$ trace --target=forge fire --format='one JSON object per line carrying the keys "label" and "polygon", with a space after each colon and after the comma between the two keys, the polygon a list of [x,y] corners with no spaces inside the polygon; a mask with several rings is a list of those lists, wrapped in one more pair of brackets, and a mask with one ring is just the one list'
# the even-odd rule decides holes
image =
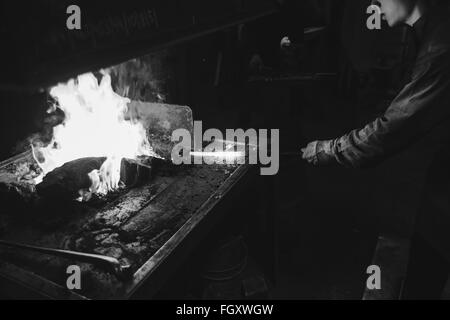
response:
{"label": "forge fire", "polygon": [[53,140],[45,147],[33,147],[33,155],[42,170],[42,174],[36,178],[36,184],[40,183],[46,174],[67,163],[78,159],[91,157],[106,158],[99,169],[95,169],[88,173],[91,183],[88,190],[80,190],[80,196],[85,197],[91,193],[103,194],[119,188],[121,159],[136,159],[141,156],[149,156],[153,153],[145,131],[142,124],[130,118],[126,119],[128,108],[129,99],[116,94],[111,87],[111,77],[107,74],[103,74],[100,82],[92,73],[79,76],[65,84],[60,84],[50,89],[50,95],[57,101],[48,112],[54,112],[56,107],[64,112],[64,119],[63,123],[53,128]]}
{"label": "forge fire", "polygon": [[[41,174],[34,179],[38,192],[50,186],[56,176],[66,175],[66,182],[73,181],[69,175],[79,175],[89,178],[89,187],[77,190],[79,201],[89,201],[93,195],[102,196],[125,187],[121,170],[126,170],[123,165],[123,160],[138,162],[142,164],[152,158],[164,159],[153,151],[146,129],[143,124],[129,108],[131,100],[114,92],[111,83],[111,77],[106,71],[102,71],[98,79],[93,73],[84,74],[66,83],[59,84],[49,90],[50,96],[55,102],[46,113],[54,113],[57,109],[63,113],[64,119],[61,123],[52,128],[52,140],[44,146],[35,136],[31,145],[33,158],[41,169]],[[260,161],[264,165],[271,164],[275,170],[266,174],[276,174],[278,170],[279,135],[277,130],[271,133],[271,144],[268,138],[267,130],[260,130],[258,136],[255,130],[227,130],[227,140],[224,140],[219,130],[210,128],[200,139],[202,128],[201,121],[194,121],[192,139],[190,130],[183,127],[173,131],[170,142],[174,143],[171,153],[172,164],[204,164],[242,164],[246,164],[246,154],[249,153],[249,164],[257,164],[258,152]],[[200,142],[211,142],[201,151],[190,151],[203,149]],[[267,153],[268,145],[271,146],[270,159]],[[260,169],[264,175],[270,169]],[[177,141],[181,136],[182,142]]]}

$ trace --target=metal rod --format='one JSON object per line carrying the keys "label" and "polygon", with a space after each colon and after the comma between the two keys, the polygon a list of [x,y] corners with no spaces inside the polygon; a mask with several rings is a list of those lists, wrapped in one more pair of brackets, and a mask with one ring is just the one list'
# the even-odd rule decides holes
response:
{"label": "metal rod", "polygon": [[279,154],[281,155],[279,156],[284,157],[297,157],[301,158],[302,157],[302,153],[300,152],[283,152]]}
{"label": "metal rod", "polygon": [[79,252],[59,249],[47,248],[41,247],[22,244],[0,240],[0,246],[2,246],[41,253],[60,257],[75,260],[80,262],[89,263],[96,266],[101,267],[105,270],[113,274],[120,280],[124,280],[128,279],[131,275],[130,270],[130,266],[126,265],[121,265],[117,259],[103,255],[83,253]]}
{"label": "metal rod", "polygon": [[318,81],[322,81],[329,78],[337,76],[337,73],[311,73],[309,74],[303,74],[284,76],[254,76],[249,78],[247,82],[250,83],[265,83],[269,82],[278,83],[283,83],[287,82],[288,83],[305,82]]}

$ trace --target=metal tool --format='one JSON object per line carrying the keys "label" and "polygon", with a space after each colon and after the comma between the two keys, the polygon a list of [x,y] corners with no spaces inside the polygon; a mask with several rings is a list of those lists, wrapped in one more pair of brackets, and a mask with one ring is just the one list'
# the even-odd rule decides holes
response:
{"label": "metal tool", "polygon": [[0,246],[2,246],[41,253],[60,257],[75,260],[80,262],[89,263],[93,265],[97,266],[110,273],[114,274],[118,279],[123,281],[129,279],[131,276],[131,270],[129,265],[122,265],[117,259],[103,255],[93,254],[84,253],[66,250],[40,247],[22,244],[0,240]]}
{"label": "metal tool", "polygon": [[282,152],[281,154],[280,152],[280,157],[297,157],[301,158],[302,156],[302,152]]}
{"label": "metal tool", "polygon": [[285,75],[263,76],[253,76],[248,79],[248,83],[307,83],[317,81],[321,81],[331,79],[338,75],[335,73],[302,73],[304,74],[290,75]]}

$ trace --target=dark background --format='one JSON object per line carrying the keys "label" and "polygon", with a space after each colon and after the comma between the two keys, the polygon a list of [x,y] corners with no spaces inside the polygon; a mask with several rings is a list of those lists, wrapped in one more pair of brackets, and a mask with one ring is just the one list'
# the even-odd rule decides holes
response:
{"label": "dark background", "polygon": [[[32,25],[26,14],[38,10],[46,23],[43,30],[56,31],[65,20],[55,13],[55,2],[49,1],[27,3],[29,11],[18,10],[19,3],[2,2],[2,37],[7,40],[2,65],[3,72],[0,90],[0,122],[1,137],[0,159],[5,159],[26,149],[29,135],[45,129],[45,113],[49,99],[45,89],[51,85],[82,72],[124,61],[146,51],[156,85],[150,88],[149,101],[158,94],[164,97],[164,102],[191,106],[196,120],[202,120],[206,128],[280,128],[282,151],[298,151],[310,140],[334,138],[362,125],[384,110],[401,85],[411,51],[408,30],[404,28],[388,29],[370,31],[366,27],[368,1],[354,0],[309,0],[288,2],[278,13],[187,39],[185,34],[196,33],[182,12],[188,10],[194,12],[206,30],[219,21],[236,21],[232,18],[257,8],[279,8],[272,2],[244,2],[249,9],[239,9],[240,1],[231,1],[226,5],[209,7],[200,1],[174,1],[131,4],[125,8],[117,3],[107,9],[113,14],[124,11],[130,12],[160,5],[177,16],[166,23],[177,30],[163,33],[136,33],[136,42],[123,44],[123,37],[107,36],[94,48],[81,40],[79,53],[68,55],[63,46],[56,53],[45,47],[36,57],[28,53],[31,43],[38,43],[45,37],[37,30],[31,31]],[[413,222],[427,162],[423,145],[416,145],[377,167],[363,171],[340,168],[314,168],[307,165],[299,158],[281,159],[280,171],[276,178],[279,197],[277,208],[280,262],[278,282],[273,291],[274,298],[360,298],[365,285],[365,269],[371,262],[377,238],[381,233],[407,238]],[[290,82],[277,81],[266,83],[248,80],[253,76],[278,77],[305,73],[333,73],[337,75],[320,81]],[[296,47],[288,59],[279,48],[280,39],[287,34]],[[303,28],[325,26],[325,31],[313,36],[304,36]],[[86,14],[90,22],[103,12],[103,7],[94,6]],[[261,57],[256,68],[251,62],[257,56]],[[57,8],[64,8],[65,1],[57,1]],[[185,39],[174,44],[166,39]],[[79,1],[81,9],[87,2]]]}

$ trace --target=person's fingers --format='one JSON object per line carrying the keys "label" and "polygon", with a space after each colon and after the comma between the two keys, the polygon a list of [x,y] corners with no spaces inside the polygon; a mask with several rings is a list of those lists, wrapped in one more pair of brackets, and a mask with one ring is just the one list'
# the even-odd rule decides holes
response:
{"label": "person's fingers", "polygon": [[311,157],[314,153],[314,149],[312,144],[310,142],[304,149],[304,155],[307,157]]}
{"label": "person's fingers", "polygon": [[301,155],[302,159],[307,160],[308,158],[308,156],[307,149],[305,148],[302,149],[302,153]]}
{"label": "person's fingers", "polygon": [[291,45],[291,41],[290,41],[289,37],[283,37],[280,43],[281,48],[282,47],[287,47]]}
{"label": "person's fingers", "polygon": [[315,154],[316,146],[317,142],[309,142],[307,146],[301,149],[303,153],[302,156],[302,158],[308,160],[310,163],[315,156]]}

